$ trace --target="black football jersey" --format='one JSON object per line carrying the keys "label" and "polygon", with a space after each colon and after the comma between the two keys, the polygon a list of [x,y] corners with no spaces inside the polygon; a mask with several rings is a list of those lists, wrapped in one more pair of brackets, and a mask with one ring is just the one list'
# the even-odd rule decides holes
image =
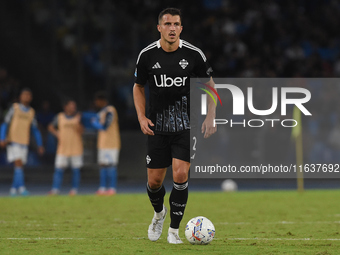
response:
{"label": "black football jersey", "polygon": [[195,77],[205,78],[209,79],[211,77],[212,69],[208,63],[206,57],[200,49],[181,39],[177,51],[167,52],[162,49],[159,41],[154,42],[142,50],[139,55],[137,60],[135,74],[135,83],[142,85],[148,83],[150,92],[149,107],[149,114],[148,116],[155,125],[152,129],[157,134],[175,134],[190,129],[190,78]]}

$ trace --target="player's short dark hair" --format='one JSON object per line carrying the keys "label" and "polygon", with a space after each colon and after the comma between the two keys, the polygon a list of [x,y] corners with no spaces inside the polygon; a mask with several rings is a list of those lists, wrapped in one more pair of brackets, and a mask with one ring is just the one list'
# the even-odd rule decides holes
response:
{"label": "player's short dark hair", "polygon": [[97,91],[95,94],[94,99],[97,100],[106,100],[106,101],[108,100],[107,93],[104,91]]}
{"label": "player's short dark hair", "polygon": [[75,101],[73,98],[69,97],[66,97],[61,100],[62,107],[65,107],[68,103],[72,102],[76,102]]}
{"label": "player's short dark hair", "polygon": [[26,87],[22,89],[21,88],[20,94],[22,94],[24,92],[28,92],[32,94],[32,90],[30,88]]}
{"label": "player's short dark hair", "polygon": [[165,14],[169,14],[173,16],[174,16],[178,15],[180,18],[181,23],[182,21],[182,14],[180,9],[174,8],[167,8],[163,10],[159,13],[158,20],[159,25],[162,18]]}

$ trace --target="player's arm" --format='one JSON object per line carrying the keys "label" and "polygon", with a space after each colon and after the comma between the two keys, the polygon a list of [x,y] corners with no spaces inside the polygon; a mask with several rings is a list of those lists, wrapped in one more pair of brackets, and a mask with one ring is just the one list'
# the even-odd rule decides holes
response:
{"label": "player's arm", "polygon": [[99,130],[103,130],[105,131],[110,126],[113,121],[114,116],[113,113],[109,112],[106,115],[105,119],[105,123],[103,124],[101,124],[98,118],[93,118],[91,122],[92,126],[96,129]]}
{"label": "player's arm", "polygon": [[44,149],[42,139],[41,133],[39,129],[38,130],[38,125],[36,119],[33,119],[31,126],[31,131],[33,134],[35,138],[38,148],[38,152],[40,155],[44,154]]}
{"label": "player's arm", "polygon": [[85,129],[83,125],[80,123],[79,124],[77,128],[78,133],[82,135],[83,134]]}
{"label": "player's arm", "polygon": [[[216,132],[217,128],[216,129],[216,125],[214,125],[214,121],[216,116],[216,106],[214,101],[209,95],[208,100],[208,109],[206,117],[202,125],[201,132],[204,133],[204,138],[207,138]],[[215,87],[215,84],[211,76],[210,79],[206,84],[213,88]],[[217,96],[214,94],[212,94],[216,102],[217,99]]]}
{"label": "player's arm", "polygon": [[57,128],[58,126],[58,116],[55,116],[54,120],[48,125],[48,131],[58,139],[59,139],[59,132]]}
{"label": "player's arm", "polygon": [[6,138],[8,127],[8,123],[5,122],[1,125],[0,130],[0,147],[3,148],[6,146]]}
{"label": "player's arm", "polygon": [[14,108],[12,106],[7,113],[5,117],[4,122],[1,126],[0,129],[0,147],[4,148],[5,147],[7,143],[6,139],[7,133],[8,128],[13,116],[14,112]]}
{"label": "player's arm", "polygon": [[151,129],[150,127],[154,126],[154,125],[151,120],[146,117],[145,112],[146,101],[144,85],[147,83],[148,77],[148,70],[147,65],[148,61],[146,56],[145,53],[141,52],[137,60],[135,74],[135,83],[133,89],[133,93],[134,103],[140,125],[142,132],[146,135],[154,135],[154,133]]}
{"label": "player's arm", "polygon": [[150,128],[149,126],[154,126],[154,125],[151,120],[146,117],[145,112],[145,107],[146,103],[145,92],[144,86],[137,83],[135,83],[133,88],[133,92],[134,102],[138,118],[142,132],[147,135],[154,135],[154,133]]}
{"label": "player's arm", "polygon": [[[201,132],[204,133],[204,138],[208,138],[209,137],[216,132],[216,127],[214,124],[214,122],[216,114],[216,106],[214,100],[216,101],[216,96],[213,92],[212,94],[214,98],[214,99],[209,96],[208,99],[208,111],[205,119],[203,123],[201,128]],[[197,54],[195,70],[197,77],[202,77],[205,84],[213,88],[215,87],[215,84],[213,80],[211,75],[213,71],[206,59],[204,55],[200,54]]]}
{"label": "player's arm", "polygon": [[77,127],[77,132],[82,135],[83,134],[85,129],[83,124],[85,121],[82,115],[82,114],[79,113],[77,117],[79,119]]}

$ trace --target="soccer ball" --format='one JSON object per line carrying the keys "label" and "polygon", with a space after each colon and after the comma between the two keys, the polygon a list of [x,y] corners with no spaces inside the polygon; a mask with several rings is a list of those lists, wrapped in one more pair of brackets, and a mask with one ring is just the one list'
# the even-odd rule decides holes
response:
{"label": "soccer ball", "polygon": [[223,191],[228,192],[237,191],[238,187],[237,183],[231,179],[227,179],[222,182],[221,187]]}
{"label": "soccer ball", "polygon": [[203,216],[197,216],[199,217],[192,218],[187,224],[185,230],[185,235],[188,241],[192,244],[208,244],[212,241],[215,236],[215,228],[213,224],[210,220]]}

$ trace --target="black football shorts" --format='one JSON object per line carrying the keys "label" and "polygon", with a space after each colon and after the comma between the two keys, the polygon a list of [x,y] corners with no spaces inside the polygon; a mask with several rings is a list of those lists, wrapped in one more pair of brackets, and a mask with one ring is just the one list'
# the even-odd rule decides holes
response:
{"label": "black football shorts", "polygon": [[156,134],[153,136],[148,136],[147,145],[146,168],[164,168],[169,167],[172,163],[172,159],[174,158],[189,162],[190,162],[190,130],[187,130],[181,133],[173,135],[166,135]]}

